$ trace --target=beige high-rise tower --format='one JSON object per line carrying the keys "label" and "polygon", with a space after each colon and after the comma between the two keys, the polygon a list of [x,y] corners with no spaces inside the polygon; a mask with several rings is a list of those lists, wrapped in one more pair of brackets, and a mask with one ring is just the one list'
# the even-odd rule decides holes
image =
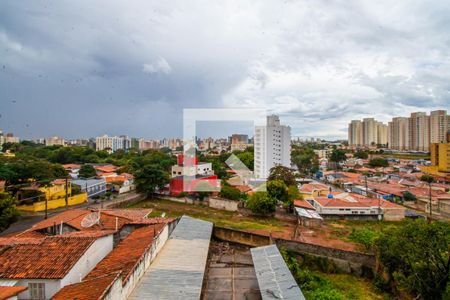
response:
{"label": "beige high-rise tower", "polygon": [[392,122],[389,122],[389,148],[399,150],[409,150],[409,118],[405,117],[396,117],[392,119]]}
{"label": "beige high-rise tower", "polygon": [[416,113],[411,113],[411,117],[409,119],[409,125],[410,129],[409,134],[410,138],[409,139],[410,149],[420,151],[429,151],[430,137],[430,117],[424,112],[414,112]]}
{"label": "beige high-rise tower", "polygon": [[377,144],[378,139],[377,122],[374,118],[364,118],[362,123],[363,133],[363,145],[368,146],[375,144]]}
{"label": "beige high-rise tower", "polygon": [[376,122],[377,138],[377,144],[382,145],[387,145],[388,141],[388,126],[384,124],[381,122]]}
{"label": "beige high-rise tower", "polygon": [[348,128],[348,138],[349,146],[356,147],[362,146],[363,144],[363,137],[362,122],[359,120],[352,120]]}
{"label": "beige high-rise tower", "polygon": [[443,143],[447,142],[448,122],[447,110],[438,110],[436,111],[432,111],[430,114],[430,143]]}

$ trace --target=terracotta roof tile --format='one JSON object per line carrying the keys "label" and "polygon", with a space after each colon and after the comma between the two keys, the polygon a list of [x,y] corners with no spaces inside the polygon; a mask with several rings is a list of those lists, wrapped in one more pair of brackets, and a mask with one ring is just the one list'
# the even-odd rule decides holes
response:
{"label": "terracotta roof tile", "polygon": [[125,239],[108,255],[85,277],[86,280],[95,278],[105,274],[105,273],[121,271],[124,278],[124,282],[127,280],[130,273],[141,257],[148,248],[151,247],[154,237],[164,228],[164,223],[151,226],[143,227],[135,230]]}
{"label": "terracotta roof tile", "polygon": [[28,289],[24,286],[0,286],[0,299],[7,299],[11,297],[17,296],[20,293]]}
{"label": "terracotta roof tile", "polygon": [[315,208],[308,202],[304,200],[294,200],[294,206],[299,207],[301,207],[307,209],[311,209],[315,210]]}
{"label": "terracotta roof tile", "polygon": [[329,187],[323,184],[318,184],[310,183],[308,184],[304,184],[300,187],[299,192],[304,193],[311,193],[315,190],[329,190]]}
{"label": "terracotta roof tile", "polygon": [[69,210],[33,225],[32,230],[38,230],[50,227],[55,225],[59,225],[61,222],[70,226],[78,230],[116,230],[116,216],[117,218],[117,228],[119,229],[126,224],[147,224],[164,223],[168,221],[165,219],[154,218],[150,219],[146,216],[153,210],[149,209],[126,209],[104,210],[100,211],[100,223],[85,229],[81,224],[84,217],[96,211],[87,209],[75,209],[73,210]]}
{"label": "terracotta roof tile", "polygon": [[23,244],[3,247],[0,257],[0,278],[37,278],[56,279],[64,277],[95,240],[95,238],[80,238],[59,236],[57,237],[49,237],[42,239],[41,243]]}
{"label": "terracotta roof tile", "polygon": [[53,296],[51,300],[98,300],[103,299],[103,297],[107,291],[112,285],[114,282],[120,278],[120,272],[114,272],[108,274],[88,280],[83,280],[82,282],[66,286]]}
{"label": "terracotta roof tile", "polygon": [[52,299],[56,300],[78,299],[77,300],[99,299],[118,278],[118,276],[122,276],[122,284],[125,283],[133,272],[135,267],[140,261],[145,252],[150,248],[156,235],[164,228],[165,224],[158,224],[156,225],[143,227],[135,230],[131,233],[115,248],[84,278],[82,282],[75,284],[66,286],[57,293]]}

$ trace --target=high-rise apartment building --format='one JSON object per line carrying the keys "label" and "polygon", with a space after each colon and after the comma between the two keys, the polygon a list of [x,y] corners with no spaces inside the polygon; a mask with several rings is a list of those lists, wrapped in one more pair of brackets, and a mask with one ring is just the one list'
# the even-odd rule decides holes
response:
{"label": "high-rise apartment building", "polygon": [[350,146],[354,146],[358,147],[363,145],[363,137],[362,122],[359,120],[352,120],[350,124],[349,123],[348,134],[348,141]]}
{"label": "high-rise apartment building", "polygon": [[430,117],[424,112],[416,112],[411,114],[409,121],[409,125],[410,129],[409,134],[410,138],[409,139],[410,144],[409,148],[410,150],[425,151],[429,151],[430,137]]}
{"label": "high-rise apartment building", "polygon": [[349,146],[354,147],[366,146],[367,147],[377,145],[386,145],[388,142],[388,126],[381,122],[377,121],[373,118],[366,118],[361,121],[359,120],[352,120],[348,127],[348,138]]}
{"label": "high-rise apartment building", "polygon": [[374,118],[365,118],[362,123],[363,133],[363,145],[368,146],[376,144],[378,139],[377,122]]}
{"label": "high-rise apartment building", "polygon": [[291,161],[290,157],[291,147],[291,129],[289,126],[281,125],[280,122],[279,117],[275,115],[267,116],[267,122],[266,126],[255,126],[254,149],[254,160],[255,158],[254,168],[256,178],[267,178],[270,172],[270,169],[275,166],[280,165],[287,167],[291,167]]}
{"label": "high-rise apartment building", "polygon": [[106,150],[109,152],[114,152],[120,149],[124,149],[124,139],[120,137],[114,136],[115,137],[110,137],[106,135],[99,137],[96,138],[96,150],[98,151],[102,150]]}
{"label": "high-rise apartment building", "polygon": [[388,130],[388,137],[389,135],[388,145],[390,149],[405,150],[409,149],[409,119],[406,117],[394,117],[390,123],[389,121]]}
{"label": "high-rise apartment building", "polygon": [[448,125],[449,121],[446,110],[438,110],[436,111],[432,111],[430,114],[430,143],[443,143],[447,142],[447,133],[449,129]]}
{"label": "high-rise apartment building", "polygon": [[388,141],[388,126],[384,124],[381,122],[376,122],[377,137],[376,144],[379,145],[387,145]]}

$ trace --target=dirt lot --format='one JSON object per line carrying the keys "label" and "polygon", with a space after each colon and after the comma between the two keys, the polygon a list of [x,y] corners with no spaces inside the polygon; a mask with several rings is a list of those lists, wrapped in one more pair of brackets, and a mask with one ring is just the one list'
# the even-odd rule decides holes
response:
{"label": "dirt lot", "polygon": [[242,215],[238,213],[214,209],[204,206],[187,204],[158,199],[142,201],[130,207],[153,208],[151,216],[160,216],[164,213],[170,217],[178,217],[185,214],[197,218],[213,222],[218,226],[239,230],[243,230],[255,233],[273,236],[286,239],[295,239],[304,242],[316,244],[346,250],[359,250],[360,246],[347,240],[347,236],[351,232],[352,222],[337,226],[333,224],[342,224],[338,222],[326,224],[319,228],[299,228],[299,234],[294,238],[295,224],[273,218],[260,218]]}

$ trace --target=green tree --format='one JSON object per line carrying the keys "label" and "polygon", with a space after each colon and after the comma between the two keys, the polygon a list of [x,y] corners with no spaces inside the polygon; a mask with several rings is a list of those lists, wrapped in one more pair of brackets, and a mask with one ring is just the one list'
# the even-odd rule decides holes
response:
{"label": "green tree", "polygon": [[269,182],[271,180],[280,180],[284,182],[286,186],[295,185],[296,181],[295,176],[292,169],[284,166],[278,165],[276,166],[271,168],[270,170],[270,174],[268,178]]}
{"label": "green tree", "polygon": [[330,161],[334,162],[334,163],[338,164],[341,162],[345,161],[346,159],[345,151],[340,149],[333,149],[333,150],[330,156]]}
{"label": "green tree", "polygon": [[239,200],[243,198],[242,195],[242,193],[236,188],[229,186],[225,186],[227,185],[223,186],[222,187],[219,193],[219,196],[226,199],[233,200]]}
{"label": "green tree", "polygon": [[254,170],[254,154],[252,150],[252,152],[246,151],[241,152],[241,151],[234,154],[251,170]]}
{"label": "green tree", "polygon": [[374,158],[369,161],[369,166],[374,167],[387,167],[389,166],[389,162],[386,159],[382,158]]}
{"label": "green tree", "polygon": [[363,159],[367,159],[369,155],[367,151],[359,150],[355,152],[354,155],[355,158]]}
{"label": "green tree", "polygon": [[164,187],[168,182],[169,184],[170,178],[168,172],[163,169],[160,165],[154,164],[147,164],[149,165],[144,165],[137,169],[134,169],[134,181],[136,185],[136,190],[141,193],[145,193],[148,197],[152,196],[156,189],[160,189]]}
{"label": "green tree", "polygon": [[135,178],[136,188],[138,192],[145,193],[150,196],[158,189],[163,188],[170,180],[169,171],[171,166],[175,164],[176,160],[171,154],[160,151],[152,150],[148,150],[143,152],[141,156],[136,156],[132,161],[130,169]]}
{"label": "green tree", "polygon": [[13,223],[18,220],[19,215],[20,215],[18,211],[15,206],[13,197],[12,197],[8,194],[4,193],[0,193],[0,232],[6,229]]}
{"label": "green tree", "polygon": [[390,282],[394,284],[397,290],[404,290],[416,296],[416,299],[444,299],[444,294],[449,285],[450,263],[450,223],[438,221],[429,223],[423,220],[408,221],[402,226],[388,227],[377,240],[376,244],[380,261],[390,275]]}
{"label": "green tree", "polygon": [[319,165],[319,160],[317,155],[312,147],[306,146],[294,146],[291,152],[291,159],[292,163],[296,165],[300,173],[304,176],[309,175],[318,171]]}
{"label": "green tree", "polygon": [[259,215],[266,216],[272,213],[276,210],[276,200],[268,196],[267,192],[254,192],[256,193],[252,194],[246,203],[247,206],[254,214]]}
{"label": "green tree", "polygon": [[288,201],[289,198],[288,193],[288,189],[286,185],[283,181],[279,180],[269,180],[266,185],[267,189],[267,193],[269,197],[284,203]]}
{"label": "green tree", "polygon": [[80,169],[79,172],[79,177],[82,178],[88,178],[95,177],[96,175],[96,171],[94,167],[92,165],[88,164],[83,164]]}

